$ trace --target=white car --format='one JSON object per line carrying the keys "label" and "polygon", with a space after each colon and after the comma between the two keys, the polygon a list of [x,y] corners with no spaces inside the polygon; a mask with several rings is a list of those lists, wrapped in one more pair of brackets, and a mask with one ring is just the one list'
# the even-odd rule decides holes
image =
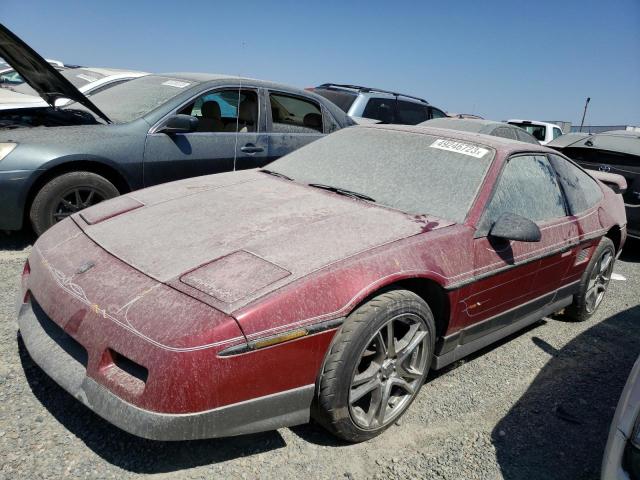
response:
{"label": "white car", "polygon": [[[149,74],[145,72],[100,68],[89,68],[85,67],[73,68],[64,67],[58,71],[64,77],[86,96],[90,95],[135,78]],[[16,109],[40,107],[45,107],[49,105],[26,83],[13,86],[6,86],[0,89],[0,110]],[[64,106],[72,100],[61,98],[55,101],[55,107]]]}
{"label": "white car", "polygon": [[[7,63],[3,60],[0,59],[0,87],[7,85],[18,85],[24,83],[24,81],[20,75]],[[47,62],[56,68],[63,68],[64,64],[57,60],[49,59],[45,59]]]}
{"label": "white car", "polygon": [[563,133],[561,129],[558,125],[551,123],[531,120],[513,119],[508,119],[507,123],[517,126],[525,130],[532,135],[543,145],[545,145],[556,138],[562,135]]}

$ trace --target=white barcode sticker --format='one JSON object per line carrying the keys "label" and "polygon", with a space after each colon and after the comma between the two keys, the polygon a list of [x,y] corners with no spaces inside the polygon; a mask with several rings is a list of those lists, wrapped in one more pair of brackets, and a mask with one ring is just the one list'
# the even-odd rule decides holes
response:
{"label": "white barcode sticker", "polygon": [[489,150],[478,146],[453,140],[443,139],[437,139],[429,146],[431,147],[475,157],[476,158],[481,158],[488,153]]}
{"label": "white barcode sticker", "polygon": [[185,82],[172,80],[169,80],[164,82],[163,81],[162,85],[170,86],[178,88],[184,88],[190,85],[190,83],[189,82]]}

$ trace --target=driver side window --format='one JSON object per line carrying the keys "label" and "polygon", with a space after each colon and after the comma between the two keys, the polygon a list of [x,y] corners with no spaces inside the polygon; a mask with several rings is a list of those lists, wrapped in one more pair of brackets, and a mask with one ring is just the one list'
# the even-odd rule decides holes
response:
{"label": "driver side window", "polygon": [[521,155],[510,158],[498,180],[498,184],[480,222],[478,232],[482,236],[487,235],[493,224],[502,214],[508,212],[522,216],[538,223],[547,221],[566,216],[565,202],[554,171],[545,156]]}
{"label": "driver side window", "polygon": [[197,132],[256,132],[258,127],[258,97],[255,91],[235,88],[208,92],[198,97],[192,102],[181,109],[178,113],[194,116],[199,120]]}

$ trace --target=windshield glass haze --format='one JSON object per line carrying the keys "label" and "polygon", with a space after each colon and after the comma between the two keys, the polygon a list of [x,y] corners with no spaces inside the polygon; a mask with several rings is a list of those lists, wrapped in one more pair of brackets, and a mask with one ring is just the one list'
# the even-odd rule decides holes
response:
{"label": "windshield glass haze", "polygon": [[[92,102],[115,123],[127,123],[145,115],[172,98],[197,84],[193,81],[154,75],[140,77],[94,94],[89,97]],[[63,107],[67,109],[76,109],[89,110],[75,102]]]}
{"label": "windshield glass haze", "polygon": [[[463,222],[496,152],[488,147],[424,134],[401,132],[376,128],[352,127],[337,132],[314,142],[270,164],[267,168],[305,184],[316,183],[344,189],[371,197],[378,203],[411,214],[428,214],[456,222]],[[436,146],[448,148],[468,147],[483,154],[479,157],[443,149]]]}

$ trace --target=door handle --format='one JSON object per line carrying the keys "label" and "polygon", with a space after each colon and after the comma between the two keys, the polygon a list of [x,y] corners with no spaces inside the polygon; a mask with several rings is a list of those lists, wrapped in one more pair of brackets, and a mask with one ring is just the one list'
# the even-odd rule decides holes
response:
{"label": "door handle", "polygon": [[260,147],[250,143],[242,147],[241,148],[240,150],[245,153],[252,154],[261,152],[264,150],[263,147]]}

